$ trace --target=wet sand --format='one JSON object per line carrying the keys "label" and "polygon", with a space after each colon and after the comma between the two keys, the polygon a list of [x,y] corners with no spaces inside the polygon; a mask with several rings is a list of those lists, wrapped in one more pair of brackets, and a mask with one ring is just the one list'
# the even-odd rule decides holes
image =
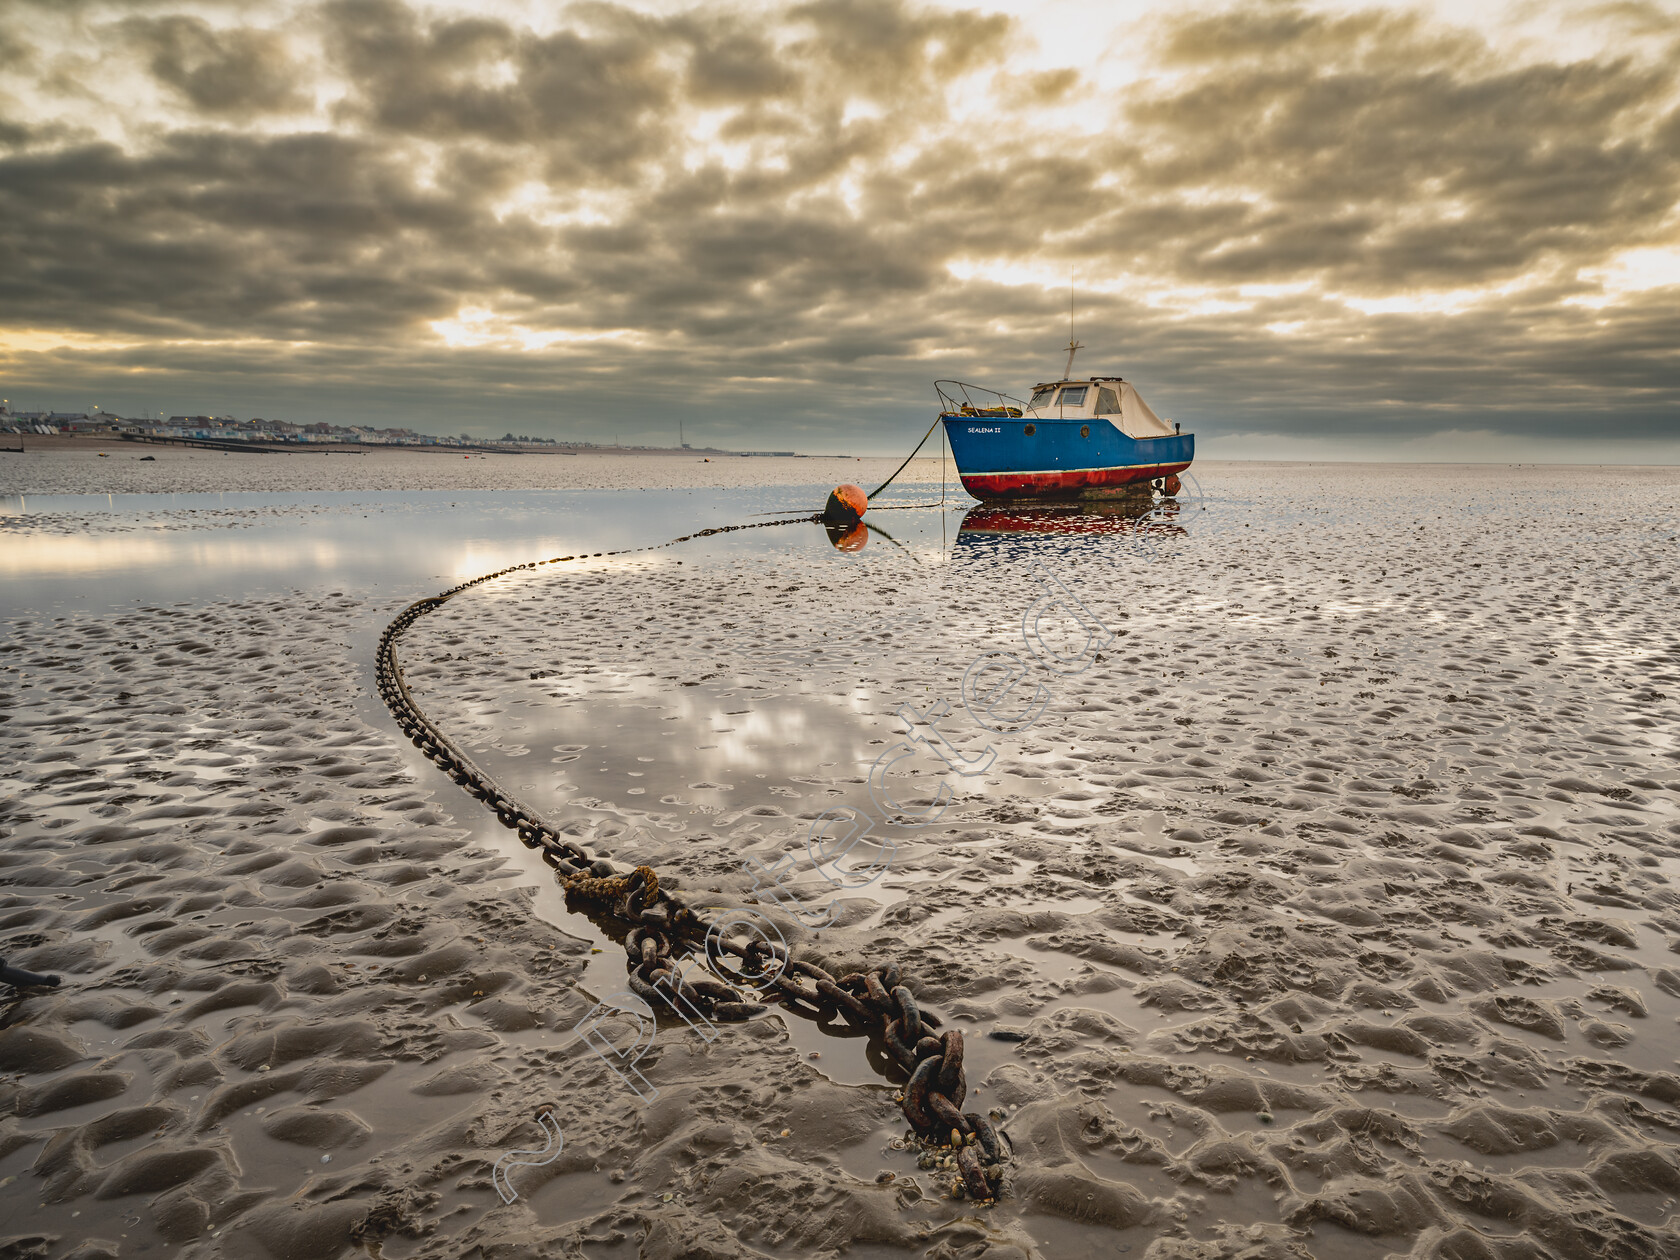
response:
{"label": "wet sand", "polygon": [[804,458],[685,455],[622,455],[591,453],[466,454],[426,449],[353,452],[248,453],[77,439],[25,438],[25,452],[0,454],[0,495],[343,491],[594,489],[626,490],[793,484],[863,480],[870,490],[894,470],[900,459],[829,456]]}
{"label": "wet sand", "polygon": [[[408,632],[403,661],[426,710],[505,785],[594,850],[653,866],[710,905],[750,900],[743,860],[799,852],[819,810],[868,804],[867,768],[904,730],[895,710],[947,700],[952,743],[997,760],[968,780],[907,762],[898,800],[923,808],[945,781],[954,800],[931,827],[898,829],[891,873],[845,899],[842,923],[818,934],[778,916],[795,952],[832,967],[897,958],[913,990],[966,1032],[973,1105],[999,1109],[1017,1152],[1007,1197],[987,1210],[945,1196],[950,1174],[918,1167],[891,1092],[860,1039],[781,1014],[725,1028],[713,1043],[670,1020],[640,1066],[661,1096],[644,1105],[571,1035],[571,1026],[624,976],[611,925],[568,912],[540,863],[400,740],[369,689],[372,639],[397,607],[351,590],[10,618],[4,689],[0,954],[68,982],[9,1011],[0,1038],[0,1235],[15,1254],[806,1256],[1494,1257],[1680,1256],[1680,1074],[1674,1052],[1680,1005],[1680,632],[1680,471],[1225,466],[1199,470],[1207,502],[1137,524],[1046,536],[966,532],[930,513],[894,513],[861,553],[837,554],[815,526],[792,526],[520,573],[463,594]],[[960,679],[977,652],[1020,649],[1038,560],[1122,636],[1077,678],[1043,677],[1050,701],[1030,730],[986,736],[962,711]],[[514,1169],[519,1200],[504,1206],[489,1182],[498,1155],[542,1142],[530,1110],[554,1102],[566,1149],[552,1165]]]}

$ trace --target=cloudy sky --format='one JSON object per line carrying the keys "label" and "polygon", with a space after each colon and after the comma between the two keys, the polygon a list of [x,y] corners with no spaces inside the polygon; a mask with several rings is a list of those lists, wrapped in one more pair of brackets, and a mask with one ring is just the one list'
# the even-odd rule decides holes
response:
{"label": "cloudy sky", "polygon": [[1084,368],[1124,375],[1216,457],[1680,461],[1680,0],[1399,6],[1278,2],[918,4],[905,0],[419,4],[398,0],[257,3],[10,0],[0,3],[0,389],[15,407],[234,415],[667,443],[682,419],[691,442],[883,454],[906,449],[932,418],[932,380],[951,376],[1019,392],[1062,368],[1072,276]]}

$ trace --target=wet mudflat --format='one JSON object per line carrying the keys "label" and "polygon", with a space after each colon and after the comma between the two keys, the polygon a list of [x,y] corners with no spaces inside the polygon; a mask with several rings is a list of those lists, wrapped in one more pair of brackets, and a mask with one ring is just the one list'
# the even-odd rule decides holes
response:
{"label": "wet mudflat", "polygon": [[[923,1001],[966,1032],[972,1106],[998,1109],[1016,1150],[1009,1192],[995,1208],[948,1197],[950,1177],[893,1144],[905,1131],[863,1039],[775,1012],[711,1041],[670,1020],[640,1066],[660,1096],[644,1104],[570,1033],[597,998],[624,982],[613,924],[569,912],[539,863],[402,743],[366,692],[372,635],[395,610],[394,594],[342,588],[41,615],[19,608],[8,631],[0,952],[67,987],[27,999],[1,1029],[0,1233],[40,1253],[1540,1257],[1680,1255],[1680,479],[1673,471],[1220,466],[1190,496],[1141,520],[1072,514],[882,514],[862,550],[837,551],[820,526],[751,530],[623,557],[587,555],[465,591],[408,633],[403,661],[416,696],[444,730],[519,797],[593,849],[673,876],[692,897],[721,907],[753,900],[745,863],[801,854],[819,812],[844,806],[880,815],[891,869],[868,886],[845,890],[837,926],[813,930],[769,909],[796,952],[834,970],[896,958]],[[1069,674],[1037,665],[1021,617],[1047,590],[1046,571],[1115,637]],[[1019,654],[1029,669],[1007,706],[1020,730],[985,731],[963,706],[963,674],[985,652]],[[489,1166],[514,1145],[541,1145],[531,1106],[551,1100],[566,1139],[558,1161],[513,1171],[521,1198],[503,1204]],[[972,776],[929,752],[925,719],[907,730],[900,706],[934,708],[952,757],[982,768]],[[1052,611],[1039,624],[1050,648],[1072,658],[1090,633]],[[896,815],[869,793],[883,750],[923,736],[881,781]],[[751,510],[793,505],[798,495],[756,491]]]}

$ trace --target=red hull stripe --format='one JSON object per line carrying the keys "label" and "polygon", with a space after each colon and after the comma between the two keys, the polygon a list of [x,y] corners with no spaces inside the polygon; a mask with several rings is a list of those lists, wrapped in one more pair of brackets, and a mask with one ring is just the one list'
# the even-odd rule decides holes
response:
{"label": "red hull stripe", "polygon": [[994,498],[1118,487],[1184,471],[1189,462],[1125,467],[1028,472],[1005,472],[961,475],[961,479],[966,491],[978,498]]}

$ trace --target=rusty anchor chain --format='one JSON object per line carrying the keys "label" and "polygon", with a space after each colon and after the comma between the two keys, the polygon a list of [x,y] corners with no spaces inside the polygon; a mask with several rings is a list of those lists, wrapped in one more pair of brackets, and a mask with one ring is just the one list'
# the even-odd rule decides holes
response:
{"label": "rusty anchor chain", "polygon": [[[743,1021],[766,1007],[719,980],[681,971],[680,959],[710,947],[738,958],[752,975],[773,975],[766,985],[785,1005],[798,1003],[822,1016],[835,1011],[852,1027],[882,1041],[893,1063],[909,1077],[896,1099],[929,1158],[953,1160],[959,1177],[951,1192],[982,1203],[995,1200],[1012,1157],[1006,1138],[982,1113],[961,1110],[967,1094],[961,1030],[937,1032],[943,1021],[919,1005],[893,963],[837,978],[817,965],[788,956],[784,948],[751,937],[744,943],[724,938],[713,922],[660,882],[654,869],[642,865],[629,870],[590,853],[501,788],[428,718],[406,685],[397,651],[402,636],[414,623],[460,593],[509,574],[553,564],[658,549],[651,547],[557,558],[509,566],[410,604],[383,630],[378,647],[375,684],[401,730],[424,756],[485,806],[553,869],[570,902],[578,902],[633,924],[624,939],[630,989],[654,1008],[680,1000],[709,1021]],[[658,544],[660,548],[715,534],[820,519],[805,517],[713,528]]]}
{"label": "rusty anchor chain", "polygon": [[[820,1009],[832,1007],[853,1027],[879,1034],[897,1063],[910,1077],[899,1097],[900,1107],[917,1133],[936,1147],[953,1147],[966,1196],[980,1202],[993,1199],[1009,1158],[1004,1138],[985,1115],[960,1109],[967,1096],[963,1033],[955,1028],[933,1035],[942,1022],[932,1011],[922,1011],[910,990],[900,982],[900,970],[895,963],[837,978],[811,963],[791,958],[774,983],[790,999]],[[790,972],[810,978],[815,984],[806,984]]]}

